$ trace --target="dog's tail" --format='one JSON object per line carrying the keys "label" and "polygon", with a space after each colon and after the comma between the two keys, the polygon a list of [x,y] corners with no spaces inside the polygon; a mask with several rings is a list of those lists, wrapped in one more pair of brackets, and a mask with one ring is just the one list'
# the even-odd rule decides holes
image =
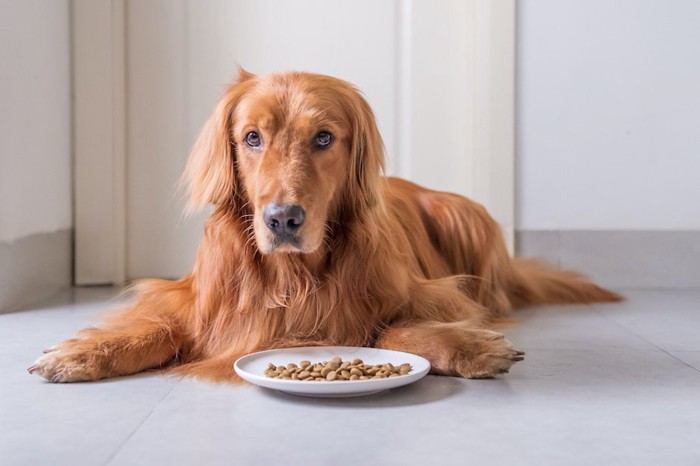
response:
{"label": "dog's tail", "polygon": [[511,303],[516,307],[541,304],[569,304],[607,302],[616,302],[624,299],[621,295],[601,287],[592,282],[584,276],[574,272],[557,270],[553,267],[538,260],[530,259],[514,258],[512,262],[512,272],[508,280],[508,293]]}

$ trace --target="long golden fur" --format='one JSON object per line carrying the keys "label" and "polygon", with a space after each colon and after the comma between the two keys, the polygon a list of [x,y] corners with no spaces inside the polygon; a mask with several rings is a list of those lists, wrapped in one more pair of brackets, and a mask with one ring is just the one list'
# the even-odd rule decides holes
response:
{"label": "long golden fur", "polygon": [[[50,349],[29,369],[54,382],[86,381],[131,374],[150,369],[168,367],[178,373],[219,381],[235,381],[232,364],[237,357],[259,350],[300,345],[365,345],[417,353],[430,360],[433,373],[469,377],[489,377],[506,372],[524,356],[500,334],[487,328],[497,319],[508,316],[513,308],[535,304],[613,301],[621,298],[572,272],[559,272],[538,263],[509,257],[498,226],[482,206],[461,196],[428,190],[404,180],[382,177],[383,145],[370,107],[354,86],[332,77],[296,72],[257,76],[241,71],[238,81],[229,87],[205,126],[194,147],[184,175],[193,209],[213,204],[192,272],[178,281],[148,280],[137,284],[135,304],[111,316],[102,327],[83,330],[77,336]],[[298,233],[277,236],[264,210],[270,205],[300,205],[306,213]]]}

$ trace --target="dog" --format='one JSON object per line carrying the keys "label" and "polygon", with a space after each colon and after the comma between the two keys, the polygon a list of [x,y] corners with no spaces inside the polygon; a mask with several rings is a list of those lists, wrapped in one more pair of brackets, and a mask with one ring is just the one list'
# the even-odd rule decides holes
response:
{"label": "dog", "polygon": [[362,94],[349,83],[329,76],[299,72],[253,75],[241,69],[206,123],[193,148],[183,176],[192,211],[212,205],[191,273],[178,281],[148,280],[136,284],[133,304],[107,318],[102,327],[86,329],[49,350],[28,369],[52,382],[92,381],[166,367],[170,372],[220,382],[237,380],[231,365],[242,355],[271,348],[323,345],[369,346],[418,354],[430,360],[433,374],[485,379],[505,373],[525,356],[492,327],[517,307],[554,303],[589,303],[621,300],[620,296],[572,272],[561,272],[538,262],[509,257],[499,227],[482,206],[462,196],[425,189],[405,180],[383,177],[384,148],[372,111]]}

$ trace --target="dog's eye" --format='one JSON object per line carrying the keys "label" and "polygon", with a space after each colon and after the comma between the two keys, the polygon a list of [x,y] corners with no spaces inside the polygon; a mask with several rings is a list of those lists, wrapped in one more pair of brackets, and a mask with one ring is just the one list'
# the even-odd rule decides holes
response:
{"label": "dog's eye", "polygon": [[324,148],[328,146],[332,143],[333,139],[333,135],[326,131],[322,131],[317,134],[315,139],[315,143],[316,147],[320,148]]}
{"label": "dog's eye", "polygon": [[251,148],[255,149],[259,149],[261,145],[261,139],[258,133],[254,131],[250,131],[245,137],[245,141],[247,145]]}

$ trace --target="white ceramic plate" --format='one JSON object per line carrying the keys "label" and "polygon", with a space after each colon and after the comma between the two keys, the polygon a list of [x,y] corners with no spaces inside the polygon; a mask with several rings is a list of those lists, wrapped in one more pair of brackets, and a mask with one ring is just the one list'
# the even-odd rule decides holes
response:
{"label": "white ceramic plate", "polygon": [[[320,397],[346,397],[367,395],[412,383],[424,377],[430,369],[429,361],[417,355],[396,351],[362,347],[323,346],[325,347],[302,347],[271,350],[254,353],[238,359],[234,365],[235,371],[245,380],[256,385],[297,395]],[[398,377],[378,379],[347,381],[317,382],[269,378],[263,374],[269,363],[277,365],[297,364],[304,359],[313,363],[331,360],[336,355],[344,361],[359,358],[366,364],[372,365],[376,364],[391,363],[396,366],[405,363],[412,364],[412,371],[406,375]]]}

